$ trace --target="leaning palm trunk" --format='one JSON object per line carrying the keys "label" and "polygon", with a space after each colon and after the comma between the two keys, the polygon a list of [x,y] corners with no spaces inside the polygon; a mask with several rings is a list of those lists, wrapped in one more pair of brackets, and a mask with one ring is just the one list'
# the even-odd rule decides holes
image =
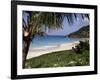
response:
{"label": "leaning palm trunk", "polygon": [[23,68],[25,68],[25,64],[27,56],[28,53],[31,40],[30,39],[30,35],[29,34],[27,35],[23,35],[23,58],[22,56],[23,60],[22,62]]}
{"label": "leaning palm trunk", "polygon": [[25,68],[25,64],[28,52],[30,44],[30,41],[24,41],[24,45],[23,52],[23,68]]}

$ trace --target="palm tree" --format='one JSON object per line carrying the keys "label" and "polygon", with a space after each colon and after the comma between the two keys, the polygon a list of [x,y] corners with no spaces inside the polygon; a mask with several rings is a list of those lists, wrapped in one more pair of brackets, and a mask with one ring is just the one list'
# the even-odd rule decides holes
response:
{"label": "palm tree", "polygon": [[[29,49],[30,44],[33,38],[37,35],[42,34],[47,30],[52,30],[53,28],[53,30],[62,28],[64,18],[68,18],[67,19],[69,23],[73,23],[73,15],[76,19],[77,18],[77,14],[71,13],[62,13],[48,12],[37,12],[27,11],[23,11],[23,14],[27,13],[28,15],[27,14],[27,19],[26,21],[23,17],[23,68],[25,68],[25,65],[26,59]],[[84,15],[82,14],[83,19],[84,17],[88,17],[88,15],[86,14]]]}

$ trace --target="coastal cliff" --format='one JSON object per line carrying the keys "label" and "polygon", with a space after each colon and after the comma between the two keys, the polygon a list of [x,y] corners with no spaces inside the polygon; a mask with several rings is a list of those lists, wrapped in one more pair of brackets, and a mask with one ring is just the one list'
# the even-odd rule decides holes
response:
{"label": "coastal cliff", "polygon": [[90,31],[89,30],[89,25],[87,26],[85,26],[74,32],[69,34],[68,36],[67,34],[67,37],[74,38],[89,38]]}

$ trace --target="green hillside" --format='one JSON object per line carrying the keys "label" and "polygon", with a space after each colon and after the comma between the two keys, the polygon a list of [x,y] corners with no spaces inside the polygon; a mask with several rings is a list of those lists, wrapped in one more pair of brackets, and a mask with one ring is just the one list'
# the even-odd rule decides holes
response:
{"label": "green hillside", "polygon": [[89,25],[87,26],[85,26],[79,29],[79,30],[68,35],[67,36],[71,38],[89,38],[89,33],[90,33],[89,29]]}

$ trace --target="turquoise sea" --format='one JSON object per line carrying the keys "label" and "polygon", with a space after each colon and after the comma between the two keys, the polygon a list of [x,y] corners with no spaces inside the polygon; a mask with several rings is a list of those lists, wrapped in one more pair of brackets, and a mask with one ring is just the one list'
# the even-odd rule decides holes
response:
{"label": "turquoise sea", "polygon": [[34,38],[31,43],[31,48],[38,48],[46,46],[52,46],[59,45],[65,43],[71,42],[78,41],[81,39],[79,38],[70,38],[63,36],[38,36]]}

